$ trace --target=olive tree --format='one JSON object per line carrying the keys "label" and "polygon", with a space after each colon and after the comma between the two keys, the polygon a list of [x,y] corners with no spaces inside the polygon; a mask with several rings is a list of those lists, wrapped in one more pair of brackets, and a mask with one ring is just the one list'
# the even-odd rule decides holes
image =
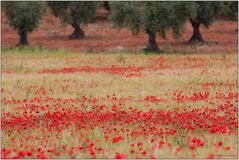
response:
{"label": "olive tree", "polygon": [[141,29],[148,35],[148,43],[145,49],[148,51],[158,51],[160,50],[156,42],[156,36],[158,32],[162,38],[166,38],[166,33],[169,28],[173,28],[174,37],[177,38],[183,30],[184,23],[191,17],[195,15],[195,7],[194,3],[190,2],[111,2],[111,13],[110,18],[115,25],[121,27],[126,27],[130,29],[134,34],[138,34]]}
{"label": "olive tree", "polygon": [[209,1],[211,2],[203,1],[197,1],[199,2],[194,2],[196,7],[196,15],[189,18],[191,24],[193,28],[193,34],[189,40],[189,42],[202,42],[204,41],[202,35],[200,31],[200,26],[203,25],[208,28],[220,15],[223,9],[225,9],[224,2],[220,1]]}
{"label": "olive tree", "polygon": [[55,16],[60,18],[61,19],[65,22],[71,24],[71,25],[74,29],[73,33],[68,37],[71,39],[81,39],[85,38],[85,35],[83,30],[81,29],[80,24],[83,23],[90,23],[94,21],[95,19],[96,13],[95,15],[96,9],[99,7],[98,2],[76,1],[50,1],[49,0],[48,5],[52,11]]}
{"label": "olive tree", "polygon": [[34,29],[38,27],[39,21],[44,12],[45,8],[45,3],[43,2],[39,2],[21,1],[3,1],[2,4],[2,8],[6,15],[8,19],[9,25],[15,29],[16,29],[20,37],[20,40],[18,45],[28,45],[28,38],[27,40],[28,33],[32,32]]}

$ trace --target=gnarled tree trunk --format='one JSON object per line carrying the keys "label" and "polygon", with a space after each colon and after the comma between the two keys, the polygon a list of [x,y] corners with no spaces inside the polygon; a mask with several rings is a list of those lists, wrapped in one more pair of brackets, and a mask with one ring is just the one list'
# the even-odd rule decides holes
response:
{"label": "gnarled tree trunk", "polygon": [[199,20],[195,19],[190,19],[191,24],[193,28],[193,34],[189,41],[190,42],[204,42],[204,41],[200,32],[200,24],[201,24]]}
{"label": "gnarled tree trunk", "polygon": [[74,29],[73,33],[68,37],[71,39],[84,39],[85,37],[84,31],[80,28],[80,25],[72,24],[72,26]]}
{"label": "gnarled tree trunk", "polygon": [[16,45],[19,46],[24,45],[22,46],[27,45],[28,45],[27,34],[25,33],[18,33],[20,37],[19,43]]}
{"label": "gnarled tree trunk", "polygon": [[146,31],[146,32],[148,35],[148,43],[146,48],[144,49],[147,51],[158,52],[160,50],[158,46],[157,47],[156,38],[156,33],[150,32],[151,31]]}

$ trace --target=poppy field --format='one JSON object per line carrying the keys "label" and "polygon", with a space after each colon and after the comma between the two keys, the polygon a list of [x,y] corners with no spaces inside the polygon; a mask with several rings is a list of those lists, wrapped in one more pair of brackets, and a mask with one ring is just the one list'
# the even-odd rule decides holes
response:
{"label": "poppy field", "polygon": [[11,49],[2,51],[2,83],[1,87],[2,99],[1,117],[2,131],[2,158],[143,158],[238,158],[238,102],[237,53],[223,54],[157,54],[147,55],[140,53],[135,54],[121,53],[112,53],[90,54],[61,51],[33,50],[28,49],[22,50]]}

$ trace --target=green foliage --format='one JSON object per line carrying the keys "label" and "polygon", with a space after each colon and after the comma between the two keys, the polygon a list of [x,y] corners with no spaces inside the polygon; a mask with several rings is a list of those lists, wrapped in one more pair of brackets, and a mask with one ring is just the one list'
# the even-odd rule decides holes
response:
{"label": "green foliage", "polygon": [[103,6],[106,10],[110,11],[111,10],[110,6],[109,1],[103,1]]}
{"label": "green foliage", "polygon": [[140,17],[141,12],[140,11],[141,7],[140,2],[111,2],[111,9],[110,20],[114,22],[115,26],[123,27],[127,27],[135,34],[137,34],[139,31],[141,26],[140,23]]}
{"label": "green foliage", "polygon": [[222,11],[222,16],[224,16],[229,19],[232,20],[237,20],[238,18],[238,2],[236,1],[226,1],[228,2],[224,2],[225,7],[224,8]]}
{"label": "green foliage", "polygon": [[26,2],[10,1],[5,1],[3,2],[2,3],[2,7],[7,17],[8,17],[10,26],[11,26],[18,31],[19,34],[26,34],[33,31],[38,26],[39,22],[40,19],[45,9],[45,3],[43,2],[32,2],[24,1]]}
{"label": "green foliage", "polygon": [[64,22],[75,25],[79,25],[81,22],[86,23],[90,23],[94,21],[95,17],[95,12],[96,10],[99,6],[98,2],[93,2],[75,1],[49,1],[48,4],[52,11],[55,16],[61,18]]}
{"label": "green foliage", "polygon": [[148,30],[155,33],[155,32],[159,32],[159,33],[164,39],[166,36],[166,31],[171,27],[173,30],[174,36],[177,37],[179,36],[183,28],[183,25],[188,18],[193,15],[195,15],[194,11],[195,7],[193,3],[189,2],[145,2],[145,12],[146,10],[145,19],[145,26],[146,30]]}
{"label": "green foliage", "polygon": [[220,15],[220,14],[225,7],[224,2],[220,1],[209,1],[211,2],[204,1],[200,1],[196,2],[193,3],[196,3],[196,16],[190,17],[197,20],[198,22],[203,24],[205,27],[209,27],[215,19],[217,19]]}
{"label": "green foliage", "polygon": [[114,23],[116,25],[122,27],[127,27],[135,33],[137,33],[141,30],[145,30],[146,32],[159,33],[164,39],[166,36],[166,32],[170,27],[173,29],[175,37],[179,36],[182,30],[184,22],[190,17],[195,15],[195,4],[191,2],[111,2],[111,9],[112,7],[110,18]]}

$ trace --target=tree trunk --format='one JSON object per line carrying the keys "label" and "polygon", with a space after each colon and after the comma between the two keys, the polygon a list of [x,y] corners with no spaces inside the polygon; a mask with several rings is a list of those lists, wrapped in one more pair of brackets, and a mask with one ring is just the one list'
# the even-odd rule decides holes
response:
{"label": "tree trunk", "polygon": [[71,39],[84,39],[85,37],[84,31],[80,28],[80,25],[76,25],[72,24],[72,26],[74,29],[73,33],[68,37]]}
{"label": "tree trunk", "polygon": [[204,41],[200,32],[200,25],[201,23],[197,20],[190,19],[191,24],[193,28],[193,34],[189,41],[190,42],[204,42]]}
{"label": "tree trunk", "polygon": [[25,33],[19,33],[20,39],[19,43],[16,45],[19,46],[24,45],[22,46],[27,45],[28,45],[27,34]]}
{"label": "tree trunk", "polygon": [[158,46],[157,47],[156,38],[156,33],[150,32],[151,31],[146,31],[146,32],[148,35],[148,43],[146,48],[144,49],[147,51],[151,51],[156,52],[154,51],[158,52],[160,50]]}

